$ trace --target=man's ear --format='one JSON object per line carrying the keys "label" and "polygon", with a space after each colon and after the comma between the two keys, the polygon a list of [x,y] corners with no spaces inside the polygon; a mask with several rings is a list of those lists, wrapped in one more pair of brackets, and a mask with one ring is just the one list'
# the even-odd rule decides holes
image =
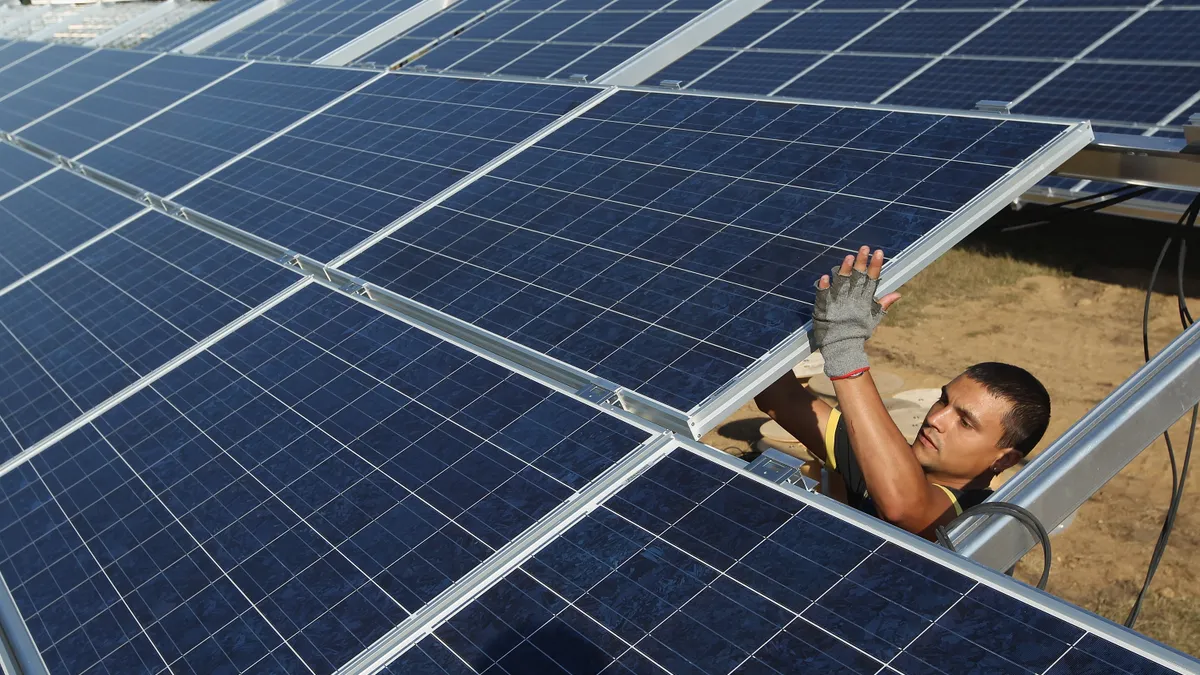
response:
{"label": "man's ear", "polygon": [[1002,454],[992,463],[991,467],[994,473],[998,474],[1020,462],[1023,456],[1020,452],[1011,448],[1002,451]]}

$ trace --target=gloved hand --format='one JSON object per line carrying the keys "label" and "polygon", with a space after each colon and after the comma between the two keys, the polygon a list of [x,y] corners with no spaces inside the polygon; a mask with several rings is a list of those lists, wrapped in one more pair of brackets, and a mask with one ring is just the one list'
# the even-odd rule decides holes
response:
{"label": "gloved hand", "polygon": [[841,266],[833,269],[831,275],[818,281],[810,344],[814,350],[819,349],[824,360],[824,373],[833,380],[865,371],[869,365],[865,351],[865,344],[886,313],[886,308],[900,297],[897,293],[890,294],[878,302],[874,298],[883,261],[882,251],[877,251],[867,266],[867,250],[865,246],[855,258],[848,256]]}

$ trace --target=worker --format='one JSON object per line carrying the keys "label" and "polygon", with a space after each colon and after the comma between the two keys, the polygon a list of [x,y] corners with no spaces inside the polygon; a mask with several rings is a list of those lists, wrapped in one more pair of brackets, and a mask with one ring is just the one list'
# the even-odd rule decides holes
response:
{"label": "worker", "polygon": [[972,366],[941,388],[941,398],[928,410],[915,441],[909,444],[890,416],[870,374],[865,344],[889,307],[901,297],[896,292],[874,299],[884,259],[883,251],[862,247],[856,255],[847,255],[840,266],[818,280],[810,344],[823,355],[825,373],[832,382],[839,410],[814,397],[790,371],[755,398],[758,405],[845,483],[845,501],[853,507],[931,540],[937,527],[948,523],[965,509],[988,498],[993,477],[1018,463],[1038,442],[1048,426],[1051,404],[1045,387],[1025,369],[1003,363],[983,363]]}

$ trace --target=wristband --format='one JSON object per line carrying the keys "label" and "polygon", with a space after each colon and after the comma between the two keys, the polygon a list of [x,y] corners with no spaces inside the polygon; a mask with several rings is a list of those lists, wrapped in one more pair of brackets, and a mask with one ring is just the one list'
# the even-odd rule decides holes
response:
{"label": "wristband", "polygon": [[855,378],[860,376],[869,371],[869,366],[867,367],[863,367],[849,372],[843,375],[836,376],[828,378],[832,381],[836,381]]}

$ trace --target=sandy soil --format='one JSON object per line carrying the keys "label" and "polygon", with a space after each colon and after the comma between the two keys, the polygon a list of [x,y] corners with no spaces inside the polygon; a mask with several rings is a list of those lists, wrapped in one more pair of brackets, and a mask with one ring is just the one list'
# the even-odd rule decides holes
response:
{"label": "sandy soil", "polygon": [[[905,388],[939,387],[971,363],[995,359],[1022,365],[1038,376],[1050,390],[1054,407],[1050,429],[1039,450],[1057,437],[1142,364],[1140,321],[1148,272],[1163,238],[1157,229],[1127,222],[1094,221],[1010,234],[983,234],[973,237],[911,282],[909,306],[885,323],[869,345],[875,369],[887,369],[905,378]],[[1168,502],[1171,476],[1161,437],[1082,508],[1071,526],[1053,540],[1055,559],[1048,591],[1119,622],[1123,621],[1140,585]],[[1137,629],[1181,650],[1200,656],[1200,501],[1194,488],[1186,497],[1172,537]],[[750,403],[703,440],[738,456],[748,452],[765,417]],[[1173,297],[1159,294],[1154,298],[1150,345],[1156,351],[1180,330]],[[1037,550],[1018,566],[1017,577],[1031,583],[1040,575],[1041,555]],[[1173,439],[1180,450],[1186,441],[1186,420],[1175,425]],[[1200,297],[1189,282],[1189,295]]]}

